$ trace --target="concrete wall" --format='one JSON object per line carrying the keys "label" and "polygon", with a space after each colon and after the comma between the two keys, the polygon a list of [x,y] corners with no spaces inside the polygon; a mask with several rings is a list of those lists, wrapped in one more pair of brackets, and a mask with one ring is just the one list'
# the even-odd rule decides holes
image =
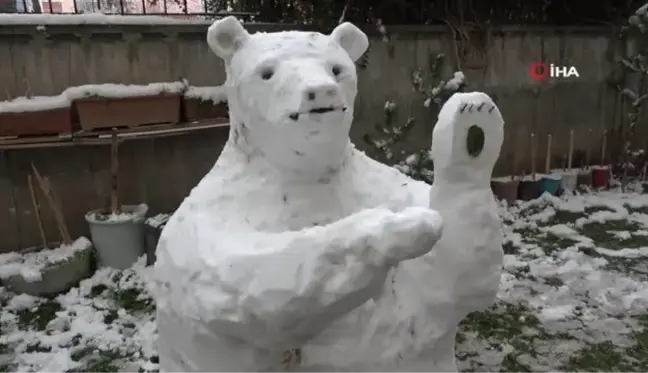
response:
{"label": "concrete wall", "polygon": [[[412,89],[411,74],[415,68],[426,66],[429,55],[444,52],[455,64],[458,46],[467,50],[467,57],[459,58],[472,87],[490,93],[498,103],[506,121],[506,140],[497,170],[497,174],[530,169],[529,137],[533,131],[538,139],[536,159],[539,169],[543,163],[546,135],[552,133],[554,166],[559,166],[567,148],[569,130],[575,130],[575,146],[578,153],[590,149],[594,157],[598,156],[602,129],[614,130],[621,122],[623,112],[616,93],[605,83],[612,68],[606,55],[614,45],[615,30],[607,28],[551,29],[527,28],[493,30],[488,37],[472,35],[469,42],[457,36],[455,40],[448,28],[420,26],[416,27],[390,27],[392,41],[391,49],[376,35],[371,35],[372,45],[368,69],[359,71],[359,96],[356,103],[357,118],[351,136],[359,147],[366,148],[361,139],[365,133],[376,134],[375,126],[383,122],[383,107],[386,100],[394,100],[399,106],[399,121],[413,115],[418,122],[404,144],[407,149],[428,148],[435,118],[423,105],[423,98]],[[140,84],[186,78],[191,84],[200,86],[219,85],[225,80],[222,62],[210,52],[205,42],[206,22],[184,25],[135,25],[17,25],[0,28],[0,93],[9,98],[26,95],[55,95],[70,86],[95,83],[119,83]],[[36,227],[22,228],[32,218],[20,212],[30,208],[25,201],[26,165],[32,159],[42,159],[52,166],[45,173],[61,176],[61,190],[74,190],[69,202],[76,205],[65,212],[75,234],[84,233],[85,225],[82,216],[86,209],[102,205],[107,194],[92,189],[107,186],[109,182],[96,175],[107,173],[107,147],[68,148],[8,150],[2,153],[0,182],[11,186],[9,196],[3,188],[0,194],[5,199],[23,198],[22,202],[5,201],[16,216],[11,220],[8,213],[0,217],[0,247],[15,248],[37,243]],[[209,136],[187,135],[160,140],[136,140],[123,164],[141,167],[132,170],[132,192],[127,201],[148,201],[156,211],[167,210],[176,205],[215,160],[225,137],[213,134]],[[581,78],[570,81],[533,82],[528,71],[530,63],[541,60],[560,65],[574,65],[578,70]],[[190,172],[187,178],[172,178],[178,186],[146,177],[151,172],[162,172],[158,167],[170,153],[177,157],[178,172]],[[249,30],[278,30],[286,27],[267,25],[252,25]],[[78,165],[80,158],[103,159],[98,163],[88,167]],[[20,232],[15,239],[7,239],[16,228]],[[515,150],[517,159],[516,166],[512,161]],[[446,74],[451,75],[452,68],[447,66]],[[639,132],[647,134],[643,125]]]}

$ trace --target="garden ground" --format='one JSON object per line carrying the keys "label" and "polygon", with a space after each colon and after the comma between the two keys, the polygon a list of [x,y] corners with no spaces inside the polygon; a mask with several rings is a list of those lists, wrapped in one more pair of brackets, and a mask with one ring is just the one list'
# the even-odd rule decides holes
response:
{"label": "garden ground", "polygon": [[[471,315],[465,320],[457,337],[457,360],[461,371],[648,371],[648,202],[648,195],[605,191],[561,198],[550,197],[501,208],[505,241],[504,271],[497,303],[489,310]],[[155,346],[156,332],[153,301],[146,290],[146,269],[142,261],[131,269],[122,272],[104,268],[67,293],[50,299],[12,294],[0,287],[0,371],[157,371],[158,358]]]}

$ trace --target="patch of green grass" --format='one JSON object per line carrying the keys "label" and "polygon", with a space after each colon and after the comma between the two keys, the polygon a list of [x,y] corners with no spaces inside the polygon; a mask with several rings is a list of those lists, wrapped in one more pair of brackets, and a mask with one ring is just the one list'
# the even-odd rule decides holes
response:
{"label": "patch of green grass", "polygon": [[588,372],[596,371],[607,372],[612,372],[627,371],[629,368],[625,362],[623,352],[609,341],[593,344],[589,344],[579,351],[577,355],[571,358],[563,369],[567,371]]}
{"label": "patch of green grass", "polygon": [[516,359],[516,354],[510,353],[505,356],[502,362],[502,366],[501,370],[507,372],[532,372],[532,369],[528,365],[521,363]]}
{"label": "patch of green grass", "polygon": [[153,299],[142,291],[141,289],[129,288],[131,289],[122,289],[114,290],[112,296],[118,306],[130,312],[135,313],[143,312],[144,313],[152,313],[155,309],[155,305]]}
{"label": "patch of green grass", "polygon": [[513,255],[517,253],[517,247],[510,241],[506,241],[502,246],[502,247],[504,254],[509,255]]}
{"label": "patch of green grass", "polygon": [[21,310],[17,312],[18,320],[18,324],[21,329],[35,328],[37,330],[44,331],[49,322],[56,318],[56,313],[62,310],[61,305],[56,301],[52,299],[45,299],[44,301],[34,308]]}
{"label": "patch of green grass", "polygon": [[548,232],[538,237],[538,244],[543,250],[546,254],[550,254],[554,252],[574,245],[578,243],[578,241],[568,238],[559,236],[555,234]]}
{"label": "patch of green grass", "polygon": [[621,240],[613,233],[620,231],[635,231],[641,229],[641,225],[635,222],[622,219],[620,220],[609,220],[602,223],[600,222],[591,222],[584,225],[579,229],[580,232],[594,241],[597,246],[604,247],[610,249],[615,249],[624,248],[619,246],[620,243],[631,245],[635,237],[639,240],[646,240],[648,243],[648,237],[642,236],[634,236],[627,240]]}
{"label": "patch of green grass", "polygon": [[568,225],[573,223],[580,218],[582,218],[594,213],[602,211],[613,211],[610,207],[602,205],[587,206],[582,212],[578,212],[566,210],[556,209],[555,214],[546,222],[541,225],[553,225],[564,224]]}
{"label": "patch of green grass", "polygon": [[540,323],[536,316],[527,308],[522,305],[515,305],[504,303],[499,303],[485,311],[472,313],[461,323],[461,327],[476,333],[481,339],[488,340],[494,347],[498,347],[502,343],[508,343],[515,347],[518,352],[532,352],[532,347],[533,335],[525,332],[528,328],[535,329],[540,329]]}
{"label": "patch of green grass", "polygon": [[543,234],[538,228],[530,226],[524,226],[526,227],[518,228],[514,229],[513,232],[520,234],[522,238],[522,242],[526,244],[537,244],[539,240],[537,238]]}
{"label": "patch of green grass", "polygon": [[634,371],[648,371],[648,313],[639,317],[638,318],[642,329],[638,331],[634,331],[632,337],[635,344],[633,346],[626,350],[626,354]]}
{"label": "patch of green grass", "polygon": [[625,204],[624,207],[631,213],[637,213],[644,214],[648,214],[648,206],[634,207],[630,206],[629,204]]}
{"label": "patch of green grass", "polygon": [[97,284],[91,288],[90,295],[92,297],[96,297],[104,293],[108,288],[106,285],[102,284]]}
{"label": "patch of green grass", "polygon": [[39,343],[41,342],[35,342],[37,343],[32,343],[26,346],[25,351],[25,352],[29,353],[38,352],[51,352],[52,348],[48,346],[44,346]]}
{"label": "patch of green grass", "polygon": [[67,371],[68,372],[117,372],[120,370],[126,356],[118,351],[108,350],[103,350],[99,349],[94,346],[84,346],[73,351],[71,355],[71,359],[82,364],[78,367]]}

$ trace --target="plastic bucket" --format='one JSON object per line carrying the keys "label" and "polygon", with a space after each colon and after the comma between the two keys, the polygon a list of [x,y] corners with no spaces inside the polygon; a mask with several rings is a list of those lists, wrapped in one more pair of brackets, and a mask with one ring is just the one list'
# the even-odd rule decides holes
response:
{"label": "plastic bucket", "polygon": [[566,191],[572,192],[576,190],[577,186],[578,171],[574,170],[564,170],[562,171],[556,171],[555,173],[561,176],[561,188]]}
{"label": "plastic bucket", "polygon": [[549,175],[542,177],[539,181],[540,186],[542,193],[546,192],[553,195],[556,195],[560,186],[561,186],[561,182],[562,178],[560,176],[551,174],[553,175]]}
{"label": "plastic bucket", "polygon": [[527,180],[523,180],[519,182],[518,193],[518,198],[522,200],[527,201],[539,198],[543,191],[540,184],[540,180],[533,181]]}
{"label": "plastic bucket", "polygon": [[499,199],[507,201],[508,204],[514,203],[517,199],[518,195],[519,181],[517,180],[510,180],[506,181],[500,180],[491,180],[491,188],[495,196]]}
{"label": "plastic bucket", "polygon": [[104,219],[110,212],[106,209],[98,209],[89,212],[84,216],[89,225],[92,240],[98,256],[98,265],[104,267],[109,267],[117,269],[126,269],[132,266],[145,252],[144,226],[145,215],[148,210],[148,206],[144,204],[138,205],[124,205],[122,208],[123,212],[128,215],[112,218]]}
{"label": "plastic bucket", "polygon": [[609,182],[609,169],[607,168],[602,167],[600,168],[594,168],[592,171],[592,186],[598,188],[607,187]]}
{"label": "plastic bucket", "polygon": [[592,172],[590,171],[581,171],[577,176],[577,186],[579,187],[583,186],[590,187],[592,186]]}

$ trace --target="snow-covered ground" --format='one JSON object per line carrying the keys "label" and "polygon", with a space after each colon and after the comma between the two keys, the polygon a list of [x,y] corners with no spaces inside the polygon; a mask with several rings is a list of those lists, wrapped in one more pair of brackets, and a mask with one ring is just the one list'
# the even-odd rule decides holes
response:
{"label": "snow-covered ground", "polygon": [[[463,324],[457,338],[457,358],[462,371],[648,371],[648,312],[648,194],[623,194],[616,192],[598,192],[560,199],[549,197],[501,209],[505,235],[505,267],[498,303],[486,312],[472,314]],[[0,287],[0,371],[153,371],[157,369],[156,338],[153,301],[146,291],[147,270],[141,261],[132,269],[121,272],[103,269],[66,294],[50,299],[11,294]]]}

